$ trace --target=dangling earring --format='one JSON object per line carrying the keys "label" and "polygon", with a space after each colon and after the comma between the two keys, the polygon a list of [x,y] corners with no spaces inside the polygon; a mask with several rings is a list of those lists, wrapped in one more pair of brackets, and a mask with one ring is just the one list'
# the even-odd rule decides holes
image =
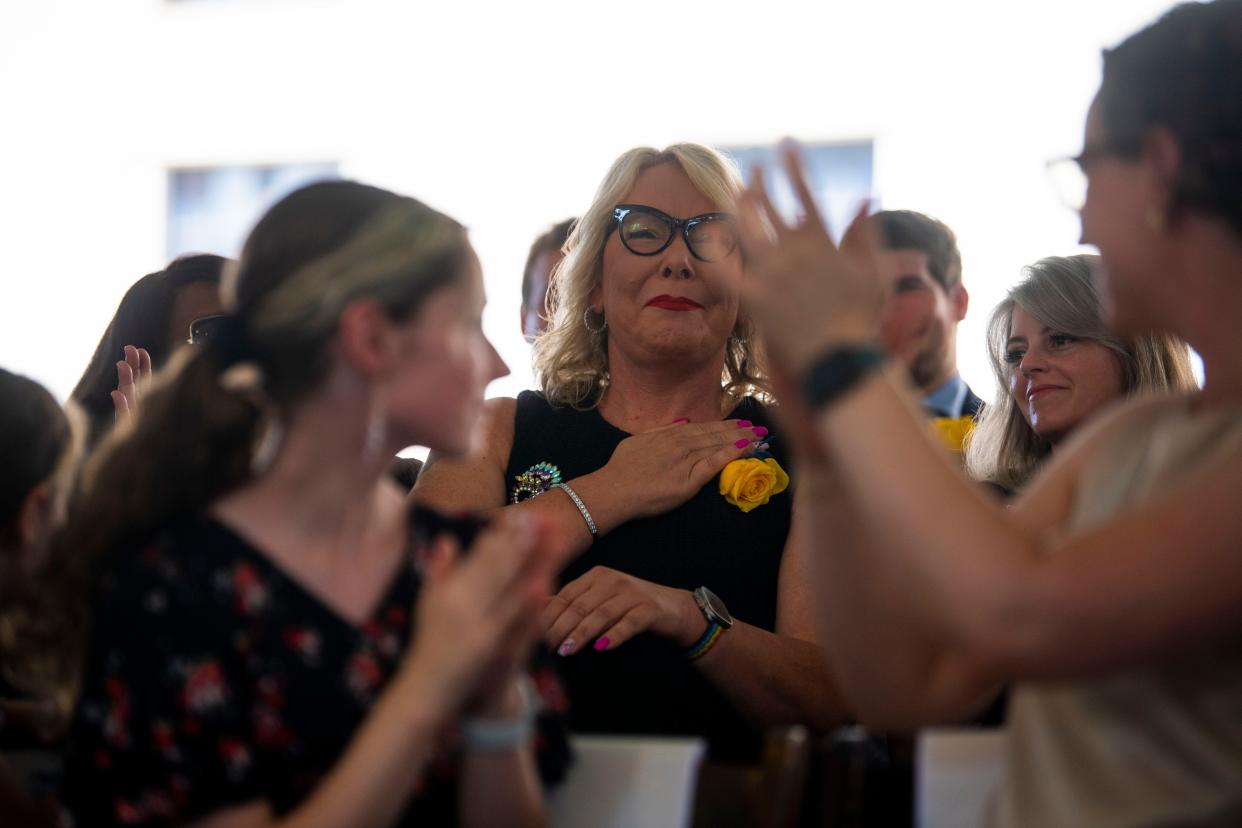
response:
{"label": "dangling earring", "polygon": [[589,306],[584,309],[583,322],[588,332],[594,335],[600,335],[608,326],[606,315],[602,312],[598,312],[604,323],[597,328],[593,328],[591,324],[591,314],[593,309]]}
{"label": "dangling earring", "polygon": [[250,465],[252,476],[260,477],[270,469],[283,444],[284,430],[274,410],[269,408],[264,415],[260,428],[259,436],[255,443],[251,454]]}
{"label": "dangling earring", "polygon": [[1146,212],[1145,217],[1148,228],[1154,233],[1158,234],[1163,232],[1166,226],[1166,216],[1164,211],[1156,207],[1149,207]]}
{"label": "dangling earring", "polygon": [[363,460],[369,463],[378,460],[387,440],[387,419],[386,408],[379,399],[379,395],[373,391],[369,407],[363,447]]}

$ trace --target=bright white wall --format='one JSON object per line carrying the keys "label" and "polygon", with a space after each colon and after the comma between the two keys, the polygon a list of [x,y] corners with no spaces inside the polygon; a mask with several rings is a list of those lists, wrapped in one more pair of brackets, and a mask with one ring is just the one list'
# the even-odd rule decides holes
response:
{"label": "bright white wall", "polygon": [[877,194],[885,207],[921,209],[946,221],[959,233],[972,305],[958,345],[964,374],[984,394],[992,388],[982,349],[984,319],[1024,264],[1045,255],[1077,252],[1077,218],[1058,204],[1045,179],[1043,161],[1078,150],[1083,115],[1099,79],[1099,52],[1172,5],[1168,0],[1004,0],[821,2],[605,3],[588,2],[418,3],[384,0],[5,0],[0,15],[0,365],[36,377],[61,397],[68,395],[127,285],[163,264],[166,170],[169,166],[337,160],[344,174],[414,195],[466,222],[482,259],[491,300],[484,326],[514,371],[489,393],[513,393],[529,384],[528,349],[518,333],[519,280],[528,244],[546,225],[582,210],[611,159],[631,145],[691,140],[732,145],[769,142],[787,134],[807,140],[875,137]]}

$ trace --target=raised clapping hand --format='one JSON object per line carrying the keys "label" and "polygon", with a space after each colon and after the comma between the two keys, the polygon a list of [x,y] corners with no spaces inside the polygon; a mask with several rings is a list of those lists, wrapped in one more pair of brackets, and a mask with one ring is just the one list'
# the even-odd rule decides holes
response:
{"label": "raised clapping hand", "polygon": [[625,502],[630,519],[658,515],[681,505],[691,498],[732,460],[751,455],[769,432],[763,427],[756,427],[746,420],[726,420],[699,424],[681,423],[634,435],[620,442],[601,472],[609,481],[611,490]]}
{"label": "raised clapping hand", "polygon": [[802,211],[803,221],[792,226],[774,208],[767,194],[761,169],[756,169],[754,179],[737,203],[740,236],[747,255],[747,277],[743,287],[747,307],[759,324],[772,357],[792,377],[798,377],[817,356],[838,345],[875,341],[883,294],[875,263],[875,248],[867,203],[863,205],[849,226],[839,246],[834,244],[807,184],[797,148],[787,141],[781,148],[784,165]]}
{"label": "raised clapping hand", "polygon": [[548,603],[541,616],[545,642],[564,657],[590,647],[598,651],[615,649],[639,633],[652,632],[685,647],[691,646],[703,633],[706,623],[690,592],[655,584],[606,567],[598,566],[568,584]]}
{"label": "raised clapping hand", "polygon": [[511,514],[482,532],[465,555],[460,553],[455,542],[442,536],[432,547],[423,563],[423,585],[416,609],[415,640],[407,655],[401,678],[412,686],[411,694],[434,704],[446,714],[460,709],[467,700],[506,687],[514,672],[522,668],[540,631],[539,614],[553,588],[553,577],[563,563],[551,550],[558,545],[548,542],[546,524],[534,514]]}
{"label": "raised clapping hand", "polygon": [[141,396],[152,375],[152,367],[150,355],[146,349],[127,345],[123,348],[125,359],[116,363],[118,378],[117,389],[110,392],[116,418],[120,420],[137,411]]}

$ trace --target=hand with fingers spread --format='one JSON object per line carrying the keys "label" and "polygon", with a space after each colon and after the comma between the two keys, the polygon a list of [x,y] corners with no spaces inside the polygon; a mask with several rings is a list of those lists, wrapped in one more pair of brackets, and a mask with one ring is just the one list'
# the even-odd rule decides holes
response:
{"label": "hand with fingers spread", "polygon": [[815,357],[837,344],[871,342],[876,338],[883,291],[875,268],[875,245],[871,237],[868,205],[863,205],[850,224],[840,245],[835,244],[808,188],[798,150],[787,144],[783,150],[785,167],[805,217],[799,224],[791,225],[782,218],[768,198],[761,169],[757,170],[752,184],[738,200],[738,221],[742,244],[748,256],[749,277],[744,289],[747,305],[759,323],[775,358],[796,376]]}
{"label": "hand with fingers spread", "polygon": [[768,435],[768,429],[745,420],[732,419],[698,424],[682,423],[631,436],[621,441],[600,473],[608,480],[613,491],[627,500],[627,513],[634,518],[660,514],[680,506],[692,497],[731,461],[751,455]]}
{"label": "hand with fingers spread", "polygon": [[545,642],[561,656],[570,656],[589,647],[597,651],[613,650],[640,633],[651,632],[688,649],[703,634],[704,618],[690,592],[649,582],[607,567],[598,566],[565,585],[541,613]]}
{"label": "hand with fingers spread", "polygon": [[457,708],[485,682],[491,687],[504,687],[515,672],[523,666],[539,633],[539,612],[551,590],[555,572],[561,562],[548,553],[549,545],[539,540],[543,530],[536,516],[515,514],[485,530],[464,555],[455,542],[443,536],[433,544],[423,564],[423,586],[416,608],[416,639],[407,656],[401,677],[418,688],[410,697],[436,701],[447,714]]}
{"label": "hand with fingers spread", "polygon": [[127,344],[124,348],[124,359],[116,363],[118,379],[117,389],[110,392],[117,420],[123,419],[137,411],[141,396],[152,375],[151,357],[147,350]]}

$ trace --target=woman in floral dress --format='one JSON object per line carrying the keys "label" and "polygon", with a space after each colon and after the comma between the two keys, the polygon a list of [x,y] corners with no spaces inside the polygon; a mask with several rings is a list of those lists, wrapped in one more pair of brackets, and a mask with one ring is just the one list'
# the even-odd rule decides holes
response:
{"label": "woman in floral dress", "polygon": [[524,671],[540,607],[558,565],[537,521],[496,521],[476,534],[473,523],[409,513],[384,471],[395,451],[418,442],[449,453],[463,451],[486,384],[506,369],[478,327],[484,300],[478,262],[459,224],[409,198],[348,181],[304,187],[277,204],[256,226],[224,291],[232,321],[216,342],[184,354],[144,400],[136,421],[116,434],[94,460],[66,544],[66,565],[90,591],[90,623],[81,697],[73,724],[65,801],[80,825],[254,825],[377,826],[399,824],[529,825],[544,819],[538,765],[553,777],[564,767],[564,741],[555,725],[556,686]]}

